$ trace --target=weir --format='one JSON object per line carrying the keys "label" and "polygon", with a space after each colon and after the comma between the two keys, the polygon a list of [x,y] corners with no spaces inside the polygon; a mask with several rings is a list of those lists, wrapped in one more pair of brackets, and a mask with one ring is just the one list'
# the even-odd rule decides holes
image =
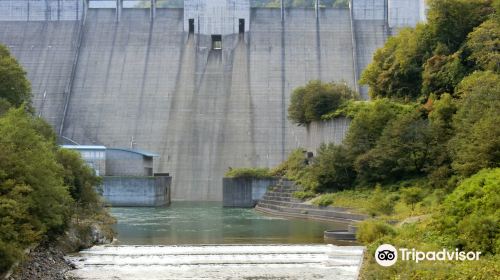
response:
{"label": "weir", "polygon": [[298,279],[302,280],[313,279],[357,279],[363,255],[363,247],[340,247],[329,245],[226,245],[213,246],[205,246],[112,246],[96,247],[81,252],[81,256],[72,259],[77,265],[77,269],[69,273],[79,279],[149,279],[197,279],[201,277],[208,279],[271,279]]}
{"label": "weir", "polygon": [[[312,136],[306,128],[296,126],[287,120],[286,112],[293,89],[313,79],[342,82],[356,88],[356,78],[368,63],[375,49],[383,44],[388,34],[386,18],[372,17],[380,7],[369,4],[381,1],[353,0],[352,9],[312,8],[288,8],[280,9],[250,8],[247,1],[220,0],[212,2],[210,8],[215,14],[201,13],[204,1],[185,1],[195,10],[158,8],[153,10],[136,8],[122,9],[88,8],[79,43],[80,13],[69,18],[66,5],[63,20],[53,16],[36,18],[37,21],[19,21],[11,11],[2,6],[0,12],[9,15],[0,19],[0,42],[6,44],[26,69],[33,88],[34,106],[61,133],[61,137],[83,144],[142,149],[159,153],[158,171],[172,174],[172,200],[222,201],[222,176],[229,167],[250,166],[272,167],[280,163],[295,147],[313,148],[326,137],[340,133],[316,130]],[[212,50],[212,31],[220,34],[222,50]],[[341,121],[337,126],[344,132],[347,122]],[[70,91],[65,90],[68,84],[72,85]],[[361,93],[367,99],[366,89]],[[245,24],[241,33],[240,22]],[[319,141],[315,135],[322,135]]]}

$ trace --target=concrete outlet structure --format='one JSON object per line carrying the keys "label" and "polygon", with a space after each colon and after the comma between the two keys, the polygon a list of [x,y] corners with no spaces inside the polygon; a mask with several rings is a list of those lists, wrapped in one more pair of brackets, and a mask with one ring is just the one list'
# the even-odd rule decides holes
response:
{"label": "concrete outlet structure", "polygon": [[250,208],[255,206],[259,200],[263,197],[266,192],[268,187],[276,184],[279,180],[279,178],[265,178],[261,179],[255,178],[223,178],[223,207],[235,207]]}
{"label": "concrete outlet structure", "polygon": [[113,206],[117,206],[132,207],[136,206],[141,207],[149,207],[166,206],[170,204],[170,193],[171,177],[167,176],[141,177],[119,176],[105,176],[103,179],[103,197],[105,198],[106,202]]}
{"label": "concrete outlet structure", "polygon": [[[33,88],[33,103],[40,115],[50,122],[63,139],[69,138],[81,144],[115,147],[132,147],[158,152],[160,158],[153,163],[156,171],[173,174],[172,199],[177,200],[197,200],[222,201],[221,179],[228,167],[249,166],[273,167],[284,160],[294,148],[314,145],[329,138],[313,139],[318,135],[342,136],[344,132],[324,133],[315,129],[309,130],[292,124],[286,117],[291,91],[313,79],[341,82],[359,89],[363,98],[368,99],[367,89],[358,85],[357,81],[362,71],[371,60],[373,52],[384,43],[390,33],[386,0],[351,0],[350,9],[317,8],[288,8],[282,9],[250,8],[248,0],[185,1],[184,9],[157,8],[154,1],[150,8],[126,8],[131,1],[106,1],[110,8],[96,8],[95,1],[65,0],[30,1],[6,0],[0,3],[0,42],[6,45],[25,68]],[[327,127],[345,127],[346,122]]]}
{"label": "concrete outlet structure", "polygon": [[153,159],[159,155],[143,151],[119,148],[107,148],[103,146],[67,145],[62,145],[63,148],[75,150],[79,152],[87,164],[95,170],[96,174],[103,177],[103,185],[99,188],[106,203],[112,206],[141,206],[145,207],[162,206],[170,205],[170,194],[172,178],[167,174],[159,173],[153,174]]}

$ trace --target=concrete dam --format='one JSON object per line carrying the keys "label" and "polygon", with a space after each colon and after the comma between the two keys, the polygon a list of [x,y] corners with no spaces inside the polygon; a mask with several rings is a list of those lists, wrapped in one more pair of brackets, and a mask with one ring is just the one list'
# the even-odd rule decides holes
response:
{"label": "concrete dam", "polygon": [[[287,109],[293,89],[315,79],[348,83],[350,87],[358,88],[357,79],[370,60],[374,51],[384,43],[389,33],[385,0],[353,0],[349,9],[321,8],[317,9],[297,8],[276,9],[251,8],[247,1],[226,0],[206,1],[218,7],[206,7],[199,1],[186,1],[184,9],[160,8],[106,8],[92,8],[89,3],[72,0],[76,4],[67,6],[59,13],[33,13],[34,9],[16,11],[12,6],[0,5],[0,42],[8,47],[25,68],[32,85],[35,106],[39,114],[52,124],[62,139],[80,144],[143,149],[159,154],[158,171],[171,173],[172,179],[172,200],[222,200],[222,176],[229,167],[275,166],[285,159],[289,152],[298,147],[310,147],[315,138],[323,139],[322,130],[314,129],[316,136],[309,135],[306,128],[296,126],[287,120]],[[222,30],[217,31],[219,23],[210,16],[223,18]],[[360,88],[362,97],[367,98],[366,88]],[[345,130],[346,124],[333,127]]]}

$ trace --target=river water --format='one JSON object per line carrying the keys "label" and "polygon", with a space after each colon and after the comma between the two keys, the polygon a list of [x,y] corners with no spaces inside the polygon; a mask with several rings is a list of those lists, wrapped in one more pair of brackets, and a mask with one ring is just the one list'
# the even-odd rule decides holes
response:
{"label": "river water", "polygon": [[168,245],[191,244],[300,244],[323,243],[323,231],[328,230],[345,229],[346,225],[341,223],[312,221],[313,220],[287,219],[265,215],[257,212],[253,209],[229,208],[223,208],[220,202],[173,202],[170,207],[160,208],[111,208],[112,215],[117,218],[117,224],[113,227],[117,233],[118,245]]}
{"label": "river water", "polygon": [[204,279],[208,280],[251,279],[309,280],[328,279],[357,279],[364,252],[363,247],[351,246],[341,247],[323,243],[323,231],[328,230],[344,229],[346,224],[294,219],[287,219],[261,214],[252,209],[223,208],[221,203],[201,202],[174,202],[170,207],[160,208],[111,208],[111,213],[118,219],[115,228],[118,240],[117,244],[93,247],[68,258],[78,267],[67,274],[78,279],[89,280],[113,279],[120,280],[155,280]]}

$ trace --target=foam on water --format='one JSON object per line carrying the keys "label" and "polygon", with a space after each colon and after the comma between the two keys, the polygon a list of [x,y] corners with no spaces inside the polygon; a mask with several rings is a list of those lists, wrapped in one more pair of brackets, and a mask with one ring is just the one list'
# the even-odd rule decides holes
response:
{"label": "foam on water", "polygon": [[69,258],[78,268],[68,274],[83,279],[234,279],[242,279],[246,278],[259,279],[357,279],[358,273],[363,256],[364,248],[356,246],[342,247],[330,245],[201,245],[187,246],[98,246],[83,251],[78,255]]}

